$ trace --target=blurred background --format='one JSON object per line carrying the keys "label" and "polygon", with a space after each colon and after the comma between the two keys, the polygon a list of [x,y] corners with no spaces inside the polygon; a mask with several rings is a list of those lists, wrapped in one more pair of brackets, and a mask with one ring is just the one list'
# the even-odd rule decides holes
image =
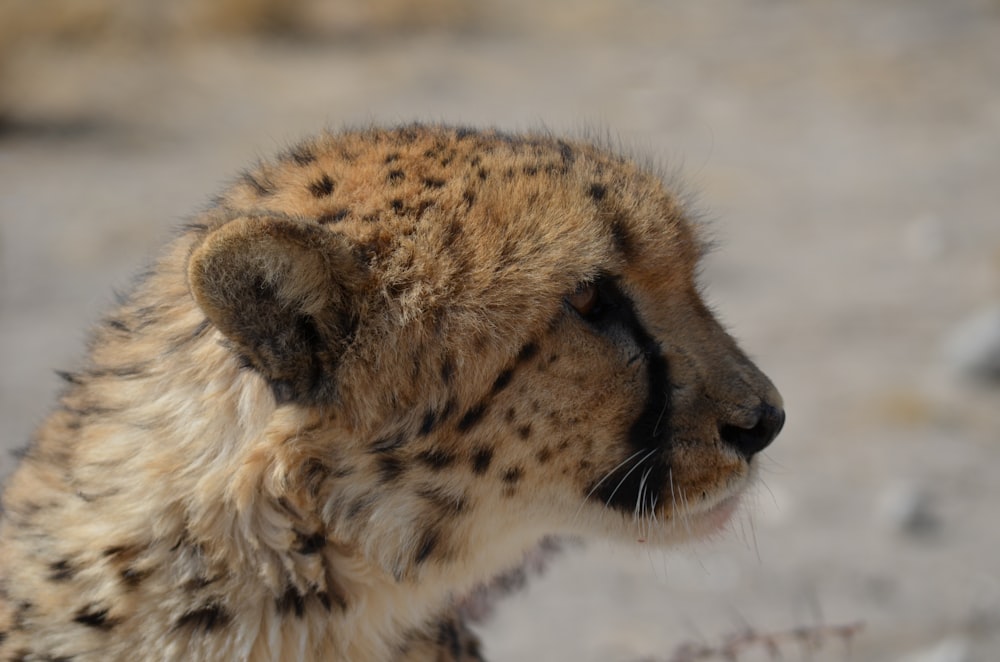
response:
{"label": "blurred background", "polygon": [[[1000,3],[995,0],[706,0],[702,2],[562,0],[1,0],[0,5],[0,444],[20,448],[55,401],[57,369],[73,368],[83,353],[87,328],[175,226],[204,205],[243,165],[323,127],[427,120],[579,134],[597,129],[679,175],[720,247],[706,261],[703,277],[713,306],[786,396],[789,424],[765,457],[764,479],[749,508],[720,539],[665,553],[592,544],[569,550],[525,590],[502,602],[482,629],[489,659],[615,662],[634,660],[860,660],[912,662],[995,662],[1000,656]],[[17,462],[4,451],[0,477]]]}

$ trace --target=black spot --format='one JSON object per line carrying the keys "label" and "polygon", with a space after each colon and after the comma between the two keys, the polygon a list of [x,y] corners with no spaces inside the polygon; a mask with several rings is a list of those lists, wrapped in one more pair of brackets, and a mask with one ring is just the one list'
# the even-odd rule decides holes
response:
{"label": "black spot", "polygon": [[427,560],[431,555],[440,542],[440,535],[438,531],[434,530],[427,530],[422,536],[416,551],[414,559],[416,564],[420,564]]}
{"label": "black spot", "polygon": [[50,564],[49,568],[50,572],[49,577],[50,581],[66,581],[73,578],[76,574],[76,570],[68,560],[61,560]]}
{"label": "black spot", "polygon": [[371,446],[371,452],[378,453],[388,453],[398,449],[405,445],[409,438],[404,432],[397,432],[397,433],[378,438]]}
{"label": "black spot", "polygon": [[421,218],[426,211],[430,208],[436,204],[431,200],[420,200],[417,204],[415,208],[410,208],[417,218]]}
{"label": "black spot", "polygon": [[87,376],[94,378],[113,377],[123,379],[130,379],[140,377],[147,374],[148,370],[147,366],[143,364],[136,364],[136,365],[112,367],[92,368],[86,371]]}
{"label": "black spot", "polygon": [[545,447],[537,452],[536,457],[538,463],[543,464],[547,463],[551,458],[552,453],[550,447]]}
{"label": "black spot", "polygon": [[480,647],[480,642],[474,638],[470,638],[466,641],[465,648],[465,657],[473,662],[485,662]]}
{"label": "black spot", "polygon": [[538,171],[538,167],[531,165],[527,166],[522,167],[522,173],[528,176],[533,176],[537,175]]}
{"label": "black spot", "polygon": [[274,184],[265,178],[259,177],[253,173],[249,172],[244,172],[241,178],[244,184],[250,187],[257,196],[264,197],[274,194]]}
{"label": "black spot", "polygon": [[443,240],[444,246],[449,247],[453,246],[458,238],[462,233],[462,227],[458,222],[453,220],[448,225],[444,233]]}
{"label": "black spot", "polygon": [[455,517],[465,512],[467,505],[465,498],[451,494],[443,490],[437,488],[425,486],[417,489],[416,494],[420,497],[432,503],[443,517]]}
{"label": "black spot", "polygon": [[428,409],[425,413],[422,423],[418,432],[419,436],[424,436],[432,432],[437,423],[437,413],[432,409]]}
{"label": "black spot", "polygon": [[397,184],[401,182],[405,179],[405,174],[403,170],[397,169],[392,169],[388,174],[387,179],[389,183],[393,184]]}
{"label": "black spot", "polygon": [[222,577],[216,577],[212,578],[201,576],[197,576],[184,582],[182,586],[186,591],[198,591],[208,586]]}
{"label": "black spot", "polygon": [[320,488],[327,477],[331,473],[331,469],[323,462],[315,458],[310,458],[303,463],[301,471],[302,482],[307,491],[312,495],[318,494]]}
{"label": "black spot", "polygon": [[150,576],[151,572],[150,570],[141,570],[130,566],[121,571],[120,576],[122,583],[128,588],[134,588],[139,586],[144,580]]}
{"label": "black spot", "polygon": [[516,359],[518,363],[526,362],[532,359],[538,352],[538,348],[536,344],[532,342],[529,342],[522,347]]}
{"label": "black spot", "polygon": [[324,174],[319,179],[311,183],[308,188],[313,197],[320,198],[328,196],[334,191],[335,184],[328,174]]}
{"label": "black spot", "polygon": [[75,385],[79,385],[83,383],[79,375],[70,372],[64,371],[56,371],[57,376],[61,379],[69,384]]}
{"label": "black spot", "polygon": [[317,597],[325,604],[330,603],[337,605],[342,611],[346,611],[348,608],[348,600],[342,593],[336,590],[329,590],[317,593]]}
{"label": "black spot", "polygon": [[531,433],[531,424],[529,423],[518,427],[517,432],[521,439],[526,440],[530,437]]}
{"label": "black spot", "polygon": [[300,144],[290,149],[286,154],[287,160],[293,161],[296,165],[305,166],[314,163],[316,158],[311,146],[307,144]]}
{"label": "black spot", "polygon": [[269,383],[275,402],[279,405],[286,404],[295,400],[295,391],[294,387],[290,382],[281,380],[274,380]]}
{"label": "black spot", "polygon": [[205,334],[211,326],[211,322],[206,318],[199,323],[191,333],[191,338],[195,339]]}
{"label": "black spot", "polygon": [[30,611],[34,608],[34,604],[29,601],[21,601],[16,608],[13,619],[12,629],[16,631],[24,629],[24,623]]}
{"label": "black spot", "polygon": [[481,421],[487,409],[487,403],[482,402],[465,412],[459,422],[457,427],[460,432],[466,432]]}
{"label": "black spot", "polygon": [[456,625],[452,619],[442,621],[439,625],[436,643],[440,646],[447,649],[454,660],[459,660],[462,658],[463,648],[461,642],[460,634]]}
{"label": "black spot", "polygon": [[491,464],[494,452],[492,448],[487,447],[483,447],[476,450],[472,456],[472,469],[475,474],[480,475],[485,474]]}
{"label": "black spot", "polygon": [[296,536],[295,546],[298,553],[306,555],[316,554],[326,546],[327,539],[324,533],[320,532],[316,532],[308,535],[297,531]]}
{"label": "black spot", "polygon": [[202,607],[186,612],[180,616],[174,625],[174,630],[186,627],[199,631],[210,632],[226,625],[231,621],[231,616],[218,604],[209,604]]}
{"label": "black spot", "polygon": [[446,357],[441,366],[441,378],[443,383],[447,385],[451,383],[454,373],[454,363],[450,357]]}
{"label": "black spot", "polygon": [[380,482],[385,483],[393,481],[399,477],[404,472],[405,466],[398,458],[390,455],[381,455],[378,460],[379,478]]}
{"label": "black spot", "polygon": [[297,617],[303,617],[305,609],[305,598],[294,586],[289,585],[281,596],[276,599],[276,607],[279,614],[286,615],[294,612]]}
{"label": "black spot", "polygon": [[335,602],[341,611],[346,611],[348,606],[346,599],[340,594],[336,592],[332,593],[325,591],[320,591],[314,594],[316,598],[327,612],[332,611],[332,607]]}
{"label": "black spot", "polygon": [[108,618],[108,608],[100,608],[93,604],[88,604],[77,612],[73,619],[76,623],[97,629],[107,631],[111,629],[117,624],[116,620]]}
{"label": "black spot", "polygon": [[495,394],[501,391],[508,386],[513,375],[513,369],[507,369],[500,373],[494,382],[491,391]]}
{"label": "black spot", "polygon": [[436,189],[442,188],[446,183],[444,179],[428,177],[422,180],[423,185],[427,188]]}
{"label": "black spot", "polygon": [[560,139],[557,144],[559,148],[562,161],[566,165],[573,163],[575,159],[575,154],[573,148],[566,142]]}
{"label": "black spot", "polygon": [[606,197],[607,189],[604,184],[596,183],[592,183],[588,189],[588,195],[596,202],[600,202]]}
{"label": "black spot", "polygon": [[475,193],[471,190],[467,189],[467,190],[463,192],[463,199],[469,208],[474,204],[476,198]]}
{"label": "black spot", "polygon": [[359,516],[363,512],[367,512],[376,501],[376,497],[372,494],[368,494],[352,501],[349,505],[346,512],[346,517],[348,520],[352,520]]}
{"label": "black spot", "polygon": [[488,170],[484,169],[485,168],[480,168],[477,173],[478,178],[482,181],[486,181],[488,177]]}
{"label": "black spot", "polygon": [[520,467],[514,467],[509,469],[503,473],[502,478],[503,482],[512,485],[517,484],[523,476],[523,469]]}
{"label": "black spot", "polygon": [[319,350],[322,343],[322,338],[315,319],[311,315],[300,314],[295,316],[293,322],[297,337],[301,344],[314,351]]}
{"label": "black spot", "polygon": [[331,212],[325,213],[316,218],[319,224],[327,224],[336,223],[341,221],[348,217],[350,213],[348,209],[344,208]]}
{"label": "black spot", "polygon": [[398,214],[402,214],[404,210],[404,204],[402,200],[397,198],[390,201],[390,206],[394,213]]}
{"label": "black spot", "polygon": [[327,612],[332,611],[332,602],[329,593],[325,591],[320,592],[316,593],[316,597]]}
{"label": "black spot", "polygon": [[386,155],[384,163],[388,164],[392,163],[398,160],[400,156],[398,152],[393,152]]}
{"label": "black spot", "polygon": [[413,125],[400,128],[397,132],[400,141],[406,144],[411,144],[417,140],[420,137],[421,127],[415,124]]}
{"label": "black spot", "polygon": [[437,471],[446,468],[452,464],[455,459],[455,455],[438,449],[429,449],[418,454],[416,459],[432,469]]}
{"label": "black spot", "polygon": [[617,250],[625,257],[631,257],[634,252],[634,243],[623,218],[616,217],[611,224],[612,239]]}

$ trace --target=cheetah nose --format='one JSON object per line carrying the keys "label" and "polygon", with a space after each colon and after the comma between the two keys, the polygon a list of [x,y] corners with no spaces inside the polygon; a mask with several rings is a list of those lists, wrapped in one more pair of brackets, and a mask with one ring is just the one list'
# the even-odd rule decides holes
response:
{"label": "cheetah nose", "polygon": [[785,413],[783,409],[764,403],[758,407],[756,420],[748,427],[736,425],[721,425],[719,429],[722,440],[740,453],[748,460],[768,446],[777,436],[783,427],[785,420]]}

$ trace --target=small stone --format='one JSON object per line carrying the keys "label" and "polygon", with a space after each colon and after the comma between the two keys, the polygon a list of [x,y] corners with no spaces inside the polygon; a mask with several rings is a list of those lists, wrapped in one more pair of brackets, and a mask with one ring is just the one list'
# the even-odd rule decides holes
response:
{"label": "small stone", "polygon": [[952,368],[960,374],[978,379],[1000,383],[1000,303],[983,309],[967,318],[956,326],[947,339],[945,345],[945,356]]}

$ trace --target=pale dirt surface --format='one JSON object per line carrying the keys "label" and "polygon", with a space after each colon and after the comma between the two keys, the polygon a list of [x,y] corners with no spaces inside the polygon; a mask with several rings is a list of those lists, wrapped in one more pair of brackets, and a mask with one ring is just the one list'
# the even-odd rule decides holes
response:
{"label": "pale dirt surface", "polygon": [[[986,0],[847,2],[552,2],[528,12],[531,2],[495,3],[470,19],[420,22],[274,41],[184,36],[52,43],[23,34],[7,44],[0,98],[12,117],[0,141],[0,439],[7,448],[21,447],[55,400],[57,368],[73,368],[82,353],[86,328],[175,225],[206,202],[243,164],[323,126],[418,119],[574,132],[596,127],[620,138],[626,147],[678,170],[721,245],[705,264],[704,280],[714,306],[787,398],[788,426],[765,457],[762,486],[727,536],[670,553],[597,544],[568,552],[526,590],[505,601],[482,631],[492,660],[666,660],[682,642],[721,643],[728,634],[864,622],[849,646],[832,631],[818,629],[819,651],[783,638],[780,659],[966,662],[1000,659],[1000,390],[958,380],[942,356],[942,343],[960,320],[1000,299],[1000,4]],[[740,655],[739,660],[769,659],[759,648]]]}

